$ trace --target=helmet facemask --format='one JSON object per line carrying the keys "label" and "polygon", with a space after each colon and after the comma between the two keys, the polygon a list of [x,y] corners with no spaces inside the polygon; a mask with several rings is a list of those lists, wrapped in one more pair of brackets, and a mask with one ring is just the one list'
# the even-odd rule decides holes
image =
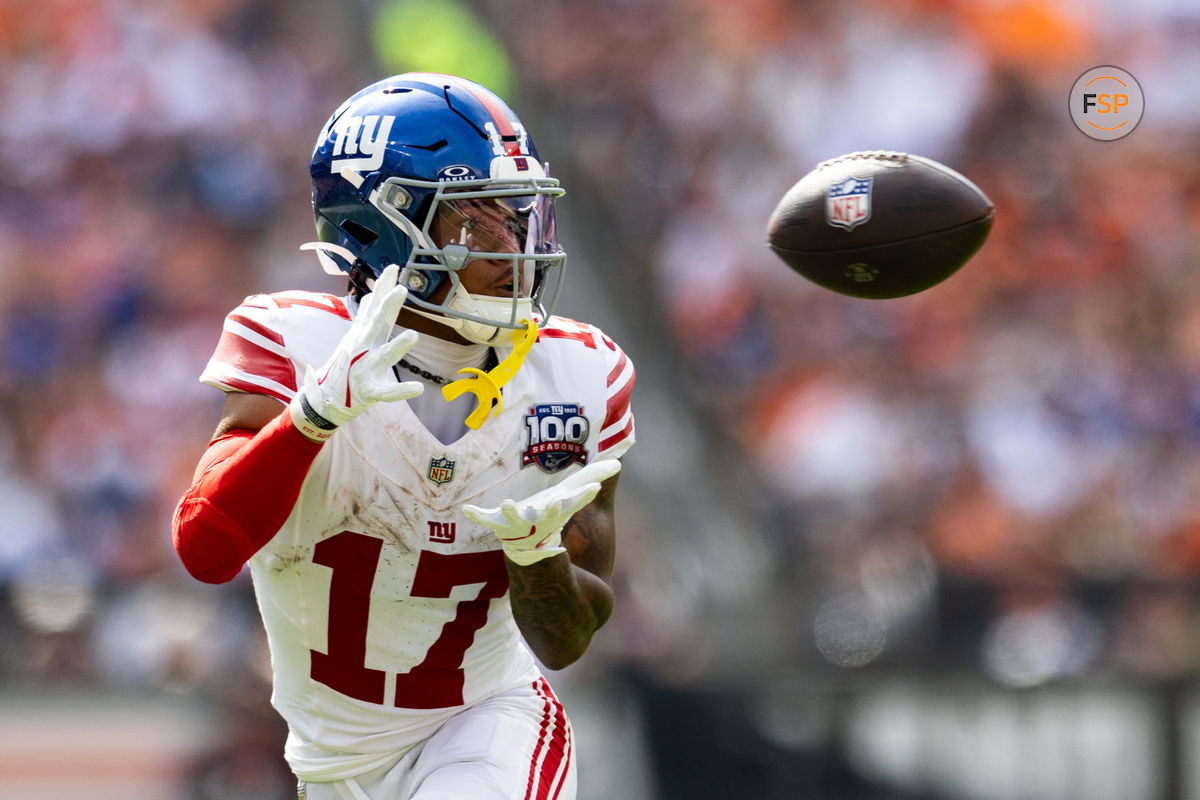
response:
{"label": "helmet facemask", "polygon": [[[407,234],[414,244],[401,273],[401,282],[410,289],[408,304],[417,312],[452,328],[469,341],[491,345],[501,340],[501,330],[522,330],[525,318],[543,325],[556,303],[566,256],[558,245],[553,199],[562,194],[556,180],[542,177],[499,181],[493,179],[438,181],[419,230],[403,213],[401,206],[410,196],[405,186],[424,188],[430,183],[393,177],[370,195],[370,202]],[[458,273],[474,260],[508,261],[512,268],[506,296],[468,292]],[[438,287],[448,283],[448,289],[439,294]],[[548,274],[557,267],[557,275],[551,280]]]}

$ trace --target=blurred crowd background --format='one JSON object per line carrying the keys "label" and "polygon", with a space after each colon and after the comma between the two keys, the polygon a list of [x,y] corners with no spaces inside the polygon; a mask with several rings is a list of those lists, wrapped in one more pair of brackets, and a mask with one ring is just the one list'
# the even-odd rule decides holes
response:
{"label": "blurred crowd background", "polygon": [[[93,764],[93,789],[117,773],[103,747],[110,731],[64,738],[84,709],[185,708],[188,724],[173,767],[143,763],[181,798],[286,798],[295,789],[280,758],[282,730],[267,703],[270,673],[247,575],[220,588],[193,583],[170,547],[169,517],[219,416],[220,394],[196,382],[228,311],[250,293],[296,288],[342,291],[298,245],[313,238],[306,165],[317,130],[342,98],[381,76],[413,68],[461,73],[508,97],[569,192],[558,208],[571,264],[561,313],[602,324],[639,365],[638,446],[626,460],[616,615],[582,663],[557,677],[581,733],[581,798],[765,797],[888,798],[1200,798],[1191,690],[1200,648],[1200,1],[905,0],[843,3],[778,0],[360,0],[0,0],[0,731],[0,781],[27,781],[23,799],[37,796],[40,718],[59,765]],[[991,241],[958,276],[919,296],[884,302],[847,299],[804,283],[764,247],[764,225],[779,196],[821,160],[857,149],[904,150],[935,158],[970,176],[997,205]],[[1079,73],[1108,62],[1132,72],[1147,96],[1142,124],[1119,142],[1093,142],[1072,126],[1065,99]],[[1041,729],[1059,757],[1030,772],[1019,744]],[[1098,762],[1126,781],[1075,792]],[[1087,720],[1119,729],[1110,735],[1074,736]],[[983,770],[979,752],[1012,754]]]}

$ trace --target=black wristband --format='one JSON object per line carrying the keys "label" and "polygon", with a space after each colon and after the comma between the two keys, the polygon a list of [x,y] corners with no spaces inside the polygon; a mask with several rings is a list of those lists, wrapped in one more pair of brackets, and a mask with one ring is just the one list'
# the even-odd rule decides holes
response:
{"label": "black wristband", "polygon": [[319,429],[327,431],[332,431],[336,429],[337,425],[331,422],[316,412],[308,401],[307,397],[302,394],[300,397],[300,408],[306,420]]}

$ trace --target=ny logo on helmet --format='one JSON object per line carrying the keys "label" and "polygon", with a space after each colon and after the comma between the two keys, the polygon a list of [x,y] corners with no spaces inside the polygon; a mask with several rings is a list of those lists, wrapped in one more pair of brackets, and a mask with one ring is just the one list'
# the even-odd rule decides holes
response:
{"label": "ny logo on helmet", "polygon": [[379,169],[382,165],[391,129],[395,121],[395,116],[368,115],[364,117],[356,116],[344,116],[334,124],[331,134],[334,138],[331,167],[332,172],[337,173],[345,169],[361,172],[368,172]]}

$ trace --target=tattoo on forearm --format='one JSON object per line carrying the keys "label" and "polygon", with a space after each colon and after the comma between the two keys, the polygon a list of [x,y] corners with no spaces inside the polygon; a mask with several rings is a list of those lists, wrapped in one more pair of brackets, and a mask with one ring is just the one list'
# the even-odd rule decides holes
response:
{"label": "tattoo on forearm", "polygon": [[592,504],[575,515],[564,530],[563,539],[571,557],[550,558],[525,567],[509,564],[510,600],[517,623],[530,646],[548,664],[561,656],[573,661],[585,648],[593,633],[607,621],[612,609],[612,594],[607,582],[611,576],[613,557],[612,489],[608,489]]}

